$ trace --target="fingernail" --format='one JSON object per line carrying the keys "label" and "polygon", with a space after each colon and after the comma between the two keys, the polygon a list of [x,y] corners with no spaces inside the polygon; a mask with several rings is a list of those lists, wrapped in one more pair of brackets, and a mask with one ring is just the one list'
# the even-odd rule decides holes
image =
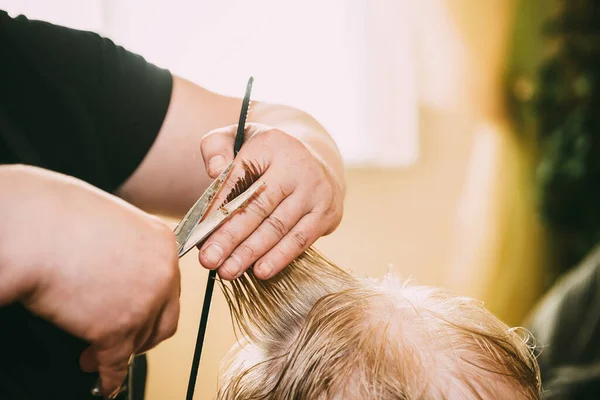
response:
{"label": "fingernail", "polygon": [[256,271],[261,277],[266,278],[270,277],[273,271],[273,267],[270,262],[266,261],[263,261],[265,262],[261,262],[256,268]]}
{"label": "fingernail", "polygon": [[222,172],[222,170],[225,166],[226,162],[225,161],[225,157],[221,155],[214,155],[209,161],[208,165],[209,173],[212,175],[216,175]]}
{"label": "fingernail", "polygon": [[232,257],[231,257],[224,263],[223,267],[233,278],[237,278],[237,276],[241,268],[240,264],[237,260]]}
{"label": "fingernail", "polygon": [[223,255],[223,252],[220,246],[216,244],[212,244],[208,246],[208,247],[204,252],[204,256],[209,263],[215,266],[219,266],[221,262],[221,259]]}

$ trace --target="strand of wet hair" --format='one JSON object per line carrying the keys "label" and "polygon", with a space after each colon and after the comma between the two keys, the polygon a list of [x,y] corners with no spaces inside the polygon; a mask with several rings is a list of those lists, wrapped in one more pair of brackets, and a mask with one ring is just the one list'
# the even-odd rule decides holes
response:
{"label": "strand of wet hair", "polygon": [[[259,341],[259,337],[268,337],[274,331],[282,331],[289,330],[290,326],[301,321],[308,311],[305,307],[305,302],[297,301],[299,296],[314,296],[318,292],[318,297],[325,294],[330,288],[326,282],[336,281],[340,285],[339,289],[350,287],[354,285],[355,279],[337,266],[330,260],[313,247],[309,247],[286,267],[276,275],[266,280],[260,280],[252,273],[252,267],[237,279],[226,284],[220,279],[218,280],[231,314],[234,329],[237,339],[239,335],[246,336],[253,342]],[[286,314],[285,323],[281,316],[282,312]],[[315,269],[318,265],[319,273],[315,275]],[[281,326],[284,322],[287,327]],[[312,289],[307,292],[307,287]]]}

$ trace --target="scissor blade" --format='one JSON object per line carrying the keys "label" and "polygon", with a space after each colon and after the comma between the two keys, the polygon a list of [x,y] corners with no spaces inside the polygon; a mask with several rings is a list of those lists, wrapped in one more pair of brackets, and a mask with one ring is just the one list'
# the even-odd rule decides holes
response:
{"label": "scissor blade", "polygon": [[234,213],[237,210],[246,204],[252,197],[265,183],[264,181],[258,181],[246,191],[236,198],[220,208],[200,223],[192,233],[185,244],[181,249],[179,253],[180,258],[194,247],[200,244]]}
{"label": "scissor blade", "polygon": [[188,212],[181,221],[174,231],[179,248],[179,252],[188,239],[191,233],[202,218],[227,178],[233,167],[235,161],[232,161],[224,171],[219,175]]}

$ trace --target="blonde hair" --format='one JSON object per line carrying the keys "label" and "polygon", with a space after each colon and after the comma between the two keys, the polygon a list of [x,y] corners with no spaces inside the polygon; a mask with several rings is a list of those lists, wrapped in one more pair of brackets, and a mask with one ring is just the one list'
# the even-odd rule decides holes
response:
{"label": "blonde hair", "polygon": [[256,279],[250,271],[234,281],[220,285],[228,303],[236,331],[243,336],[222,364],[217,398],[221,400],[238,399],[248,400],[269,399],[391,399],[496,398],[501,391],[504,397],[531,399],[539,399],[540,383],[538,366],[530,345],[517,329],[510,328],[485,309],[481,303],[469,298],[456,296],[441,289],[413,285],[390,274],[380,282],[373,280],[359,280],[336,266],[313,248],[309,248],[283,271],[266,281]]}

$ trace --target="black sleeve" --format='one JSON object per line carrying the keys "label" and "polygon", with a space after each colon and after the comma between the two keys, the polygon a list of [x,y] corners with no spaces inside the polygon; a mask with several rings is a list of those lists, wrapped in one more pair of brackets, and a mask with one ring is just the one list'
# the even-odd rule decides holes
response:
{"label": "black sleeve", "polygon": [[0,163],[19,163],[35,165],[80,178],[106,191],[113,191],[128,178],[141,162],[156,138],[169,106],[172,87],[172,77],[169,71],[150,64],[143,58],[94,33],[70,29],[39,21],[29,20],[23,16],[12,18],[5,12],[0,10]]}

